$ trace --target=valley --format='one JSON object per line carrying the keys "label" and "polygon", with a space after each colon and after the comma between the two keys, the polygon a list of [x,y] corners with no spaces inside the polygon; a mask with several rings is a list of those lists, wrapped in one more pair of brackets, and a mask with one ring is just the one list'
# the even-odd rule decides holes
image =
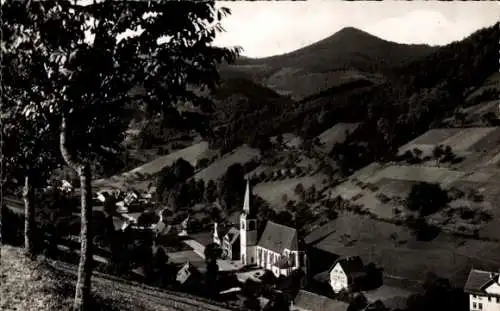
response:
{"label": "valley", "polygon": [[[352,69],[318,68],[326,60],[308,62],[305,57],[317,58],[310,53],[323,53],[321,48],[331,43],[327,41],[290,54],[259,60],[246,59],[221,69],[222,76],[230,80],[237,76],[238,88],[242,88],[250,79],[261,85],[252,88],[270,93],[271,97],[263,95],[264,103],[271,98],[281,104],[267,102],[265,110],[251,106],[258,103],[257,93],[244,95],[224,89],[223,101],[218,103],[223,122],[218,121],[219,139],[231,140],[238,131],[249,131],[245,136],[253,140],[233,140],[232,146],[238,141],[245,143],[228,150],[214,141],[202,142],[161,157],[121,176],[129,179],[136,171],[151,177],[129,182],[128,187],[143,187],[166,166],[181,158],[191,163],[195,168],[194,180],[202,180],[206,184],[211,180],[218,183],[227,168],[239,163],[254,183],[254,193],[278,214],[293,221],[297,204],[307,204],[308,214],[304,230],[314,235],[316,231],[333,226],[334,232],[315,246],[338,254],[367,256],[382,266],[395,269],[389,273],[413,280],[421,280],[427,271],[439,271],[458,284],[463,283],[464,272],[473,264],[488,267],[500,264],[500,259],[492,255],[499,246],[498,233],[500,215],[495,206],[499,198],[495,189],[500,181],[498,173],[499,128],[483,122],[480,116],[489,112],[498,114],[497,101],[482,94],[487,90],[494,90],[499,86],[496,72],[470,88],[458,107],[451,105],[435,127],[406,141],[402,140],[390,160],[379,161],[376,155],[369,155],[348,174],[339,169],[344,165],[332,153],[333,147],[363,143],[369,148],[378,142],[378,135],[395,136],[402,133],[380,133],[385,128],[377,127],[370,138],[370,120],[377,117],[388,118],[390,113],[377,103],[389,98],[372,98],[371,94],[392,96],[383,89],[393,78],[386,64],[377,64],[385,69],[374,70],[359,58],[345,59],[336,54],[340,62]],[[428,225],[438,227],[441,232],[428,242],[417,240],[408,225],[410,220],[420,216],[406,207],[408,197],[413,187],[420,183],[437,184],[449,194],[450,200],[445,207],[424,218]],[[367,120],[349,113],[342,117],[342,110],[326,105],[327,90],[352,81],[379,74],[377,79],[369,79],[374,86],[371,91],[358,91],[346,90],[347,100],[371,101],[351,109],[362,110],[370,107]],[[288,133],[285,119],[281,125],[271,119],[250,123],[242,117],[268,110],[276,116],[292,108],[308,122]],[[419,46],[411,53],[392,52],[405,57],[391,65],[400,68],[416,59],[431,55],[436,50]],[[315,80],[315,69],[323,72],[316,77],[325,82],[324,88],[308,92],[300,79]],[[356,30],[349,29],[331,37],[332,42],[341,41],[343,36],[360,35]],[[460,108],[469,124],[456,124],[457,115],[445,116]],[[339,197],[342,201],[337,220],[329,217],[330,206],[338,206]],[[411,258],[400,266],[391,261],[390,257]],[[342,98],[344,90],[330,96],[332,103]],[[290,69],[286,64],[302,64],[304,68]],[[324,75],[335,77],[344,82],[330,82]],[[319,111],[310,120],[307,111]],[[204,157],[208,161],[200,167],[198,161]],[[238,109],[232,117],[228,110]],[[410,51],[413,47],[396,47]],[[336,113],[338,119],[327,120]],[[231,121],[235,116],[243,122]],[[373,236],[374,231],[385,236]],[[234,131],[228,133],[228,124]],[[208,152],[214,157],[202,156]],[[315,126],[312,130],[303,126]],[[299,84],[306,89],[296,88]],[[304,77],[301,72],[309,72]],[[438,156],[436,149],[442,150]],[[292,213],[285,217],[283,213]],[[425,257],[416,257],[417,253]]]}

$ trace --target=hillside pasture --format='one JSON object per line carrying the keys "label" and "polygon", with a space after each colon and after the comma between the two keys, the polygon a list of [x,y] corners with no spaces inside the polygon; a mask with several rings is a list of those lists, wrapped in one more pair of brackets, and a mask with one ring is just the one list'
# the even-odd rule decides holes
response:
{"label": "hillside pasture", "polygon": [[344,142],[348,135],[354,131],[359,127],[359,123],[337,123],[337,124],[317,136],[321,144],[321,149],[325,151],[325,152],[329,152],[336,143],[340,143]]}
{"label": "hillside pasture", "polygon": [[[334,75],[330,72],[313,72],[307,71],[294,67],[283,67],[263,81],[263,84],[281,94],[290,96],[295,100],[300,100],[328,89],[335,87],[339,87],[354,81],[367,80],[376,82],[378,79],[372,78],[373,75],[365,74],[357,70],[337,70]],[[291,77],[295,78],[292,80],[289,78]]]}
{"label": "hillside pasture", "polygon": [[138,167],[123,175],[139,173],[142,174],[147,174],[151,175],[159,172],[165,167],[172,165],[175,161],[181,158],[188,162],[192,165],[195,166],[197,162],[203,155],[203,154],[209,150],[208,142],[204,141],[201,142],[188,147],[174,152],[168,155],[160,157],[148,163]]}
{"label": "hillside pasture", "polygon": [[[374,262],[384,268],[384,273],[391,275],[407,278],[411,280],[423,280],[428,272],[434,272],[449,279],[459,286],[463,285],[469,269],[473,266],[492,269],[496,269],[500,263],[500,244],[496,243],[474,240],[469,240],[442,233],[435,239],[427,242],[417,241],[412,235],[407,228],[361,216],[343,213],[337,219],[318,229],[310,235],[317,237],[322,235],[319,231],[325,231],[326,238],[320,240],[313,246],[340,256],[361,256],[366,263]],[[309,236],[305,241],[312,240]]]}
{"label": "hillside pasture", "polygon": [[478,104],[465,108],[463,111],[468,117],[474,119],[479,120],[480,117],[485,114],[489,112],[493,112],[494,113],[498,112],[498,108],[500,103],[499,99],[494,101],[490,101]]}
{"label": "hillside pasture", "polygon": [[460,181],[453,184],[454,187],[463,191],[466,195],[472,192],[476,192],[484,198],[478,202],[471,202],[464,206],[476,206],[478,211],[486,212],[490,214],[492,217],[491,221],[481,223],[479,234],[481,236],[497,240],[500,235],[500,209],[496,208],[500,199],[500,190],[499,179],[496,175],[496,181],[489,180],[484,182]]}
{"label": "hillside pasture", "polygon": [[497,135],[498,131],[498,127],[473,127],[475,128],[455,129],[431,129],[422,135],[399,148],[399,154],[416,149],[420,149],[424,155],[432,155],[432,150],[437,146],[441,145],[446,146],[450,146],[454,152],[469,151],[476,151],[482,147],[486,146],[490,146],[499,140]]}
{"label": "hillside pasture", "polygon": [[466,151],[470,148],[493,132],[498,128],[494,127],[477,127],[475,128],[467,128],[441,142],[444,146],[449,146],[455,151]]}
{"label": "hillside pasture", "polygon": [[410,150],[414,148],[413,145],[439,145],[443,141],[452,136],[460,132],[463,129],[446,128],[444,129],[432,129],[428,131],[422,135],[409,142],[401,147],[400,150]]}
{"label": "hillside pasture", "polygon": [[478,152],[482,152],[489,151],[494,148],[500,146],[500,127],[493,127],[489,128],[483,128],[489,130],[488,133],[478,140],[472,145],[468,148],[468,151]]}
{"label": "hillside pasture", "polygon": [[358,194],[364,194],[365,191],[360,187],[350,181],[346,181],[346,182],[340,184],[335,187],[330,193],[330,197],[333,198],[339,196],[346,200],[351,200],[355,197],[360,195]]}
{"label": "hillside pasture", "polygon": [[245,175],[245,178],[253,178],[257,177],[262,173],[267,173],[272,172],[273,168],[273,167],[265,165],[261,165],[259,166]]}
{"label": "hillside pasture", "polygon": [[177,160],[181,158],[189,162],[195,166],[198,160],[204,157],[205,153],[209,152],[209,147],[208,142],[203,141],[186,148],[179,150],[164,156],[161,156],[152,161],[138,167],[128,172],[118,175],[113,176],[107,179],[101,179],[93,181],[93,187],[108,187],[119,188],[139,182],[138,180],[138,175],[153,175],[161,171],[165,167],[172,165]]}
{"label": "hillside pasture", "polygon": [[228,167],[234,164],[239,163],[243,165],[251,161],[260,159],[261,154],[259,150],[252,148],[247,145],[242,145],[229,153],[225,154],[219,159],[209,165],[209,166],[195,174],[194,178],[197,180],[203,179],[206,182],[213,180],[215,181],[223,175],[226,171]]}
{"label": "hillside pasture", "polygon": [[257,195],[266,201],[277,210],[282,210],[286,203],[282,201],[285,194],[288,200],[297,200],[299,199],[294,191],[298,184],[302,184],[306,190],[314,185],[317,190],[321,190],[323,186],[322,181],[326,176],[322,174],[318,174],[311,176],[306,176],[298,178],[289,178],[281,180],[261,183],[257,184],[253,189],[253,193]]}
{"label": "hillside pasture", "polygon": [[364,191],[361,197],[352,202],[356,205],[360,205],[371,213],[377,215],[377,216],[385,219],[393,217],[393,208],[390,204],[384,203],[371,191]]}
{"label": "hillside pasture", "polygon": [[500,72],[495,72],[484,82],[482,86],[473,91],[472,93],[468,95],[466,99],[467,101],[471,101],[472,99],[480,94],[487,89],[494,88],[492,89],[500,90]]}
{"label": "hillside pasture", "polygon": [[355,179],[363,181],[371,176],[384,167],[381,163],[375,162],[373,162],[357,171],[352,174],[349,179],[353,180]]}
{"label": "hillside pasture", "polygon": [[290,148],[298,148],[301,146],[302,142],[302,138],[292,133],[287,133],[283,134],[283,140],[286,146]]}
{"label": "hillside pasture", "polygon": [[499,168],[500,156],[500,146],[490,152],[487,156],[483,157],[482,161],[479,164],[485,167],[492,168]]}
{"label": "hillside pasture", "polygon": [[414,185],[419,183],[415,181],[403,180],[399,180],[387,178],[382,178],[375,184],[378,189],[377,193],[382,193],[390,197],[399,196],[405,198],[409,194],[411,190]]}
{"label": "hillside pasture", "polygon": [[366,183],[375,183],[384,178],[407,181],[437,183],[441,183],[443,186],[447,186],[460,178],[466,174],[463,172],[451,170],[447,168],[437,167],[416,166],[392,165],[382,169],[371,176],[362,181]]}

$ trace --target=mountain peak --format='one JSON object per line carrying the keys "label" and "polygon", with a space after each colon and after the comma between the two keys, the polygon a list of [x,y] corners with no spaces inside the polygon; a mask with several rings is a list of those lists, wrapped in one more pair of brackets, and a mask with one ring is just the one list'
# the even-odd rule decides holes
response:
{"label": "mountain peak", "polygon": [[367,33],[359,29],[354,27],[348,26],[349,27],[345,27],[336,32],[336,34],[343,33]]}
{"label": "mountain peak", "polygon": [[343,39],[348,40],[350,40],[356,38],[368,38],[375,39],[379,41],[386,41],[358,28],[352,27],[345,27],[340,30],[330,36],[331,37],[325,38],[327,39],[331,39],[333,38],[343,40]]}

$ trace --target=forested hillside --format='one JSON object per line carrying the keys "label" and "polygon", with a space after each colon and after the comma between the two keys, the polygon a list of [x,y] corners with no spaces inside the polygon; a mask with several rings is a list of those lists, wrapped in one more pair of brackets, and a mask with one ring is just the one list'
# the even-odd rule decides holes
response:
{"label": "forested hillside", "polygon": [[255,81],[274,90],[279,93],[300,100],[333,87],[359,80],[384,81],[385,72],[394,66],[402,65],[426,55],[437,49],[426,45],[405,45],[387,41],[355,28],[347,27],[329,37],[308,46],[286,54],[257,59],[242,58],[224,70],[223,74],[230,74],[230,70],[247,74]]}
{"label": "forested hillside", "polygon": [[[322,41],[291,53],[260,59],[240,58],[235,64],[220,66],[221,83],[213,96],[213,113],[203,113],[201,117],[184,112],[184,120],[195,123],[214,147],[230,150],[244,143],[266,147],[266,138],[285,132],[293,132],[307,139],[312,138],[338,122],[364,122],[345,144],[354,141],[372,145],[377,152],[368,152],[370,160],[384,158],[397,146],[418,135],[463,105],[464,92],[478,86],[497,69],[499,24],[478,31],[465,39],[439,48],[420,45],[402,45],[386,41],[352,28],[345,29]],[[321,87],[309,90],[294,98],[293,94],[284,95],[267,82],[280,70],[293,66],[297,68],[281,75],[280,81],[288,88],[296,90],[308,84],[299,82],[315,79],[321,74],[323,83],[312,83]],[[330,77],[338,78],[356,72],[356,78],[329,83]],[[160,138],[166,135],[157,134]]]}

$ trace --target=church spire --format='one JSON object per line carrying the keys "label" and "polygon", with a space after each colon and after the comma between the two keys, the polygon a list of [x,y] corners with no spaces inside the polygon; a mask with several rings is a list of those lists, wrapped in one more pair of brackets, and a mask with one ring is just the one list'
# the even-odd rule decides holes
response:
{"label": "church spire", "polygon": [[243,212],[248,215],[250,214],[250,185],[248,177],[247,179],[245,195],[244,199]]}
{"label": "church spire", "polygon": [[214,225],[213,242],[219,245],[219,247],[221,243],[218,233],[218,225],[216,221],[214,224]]}

